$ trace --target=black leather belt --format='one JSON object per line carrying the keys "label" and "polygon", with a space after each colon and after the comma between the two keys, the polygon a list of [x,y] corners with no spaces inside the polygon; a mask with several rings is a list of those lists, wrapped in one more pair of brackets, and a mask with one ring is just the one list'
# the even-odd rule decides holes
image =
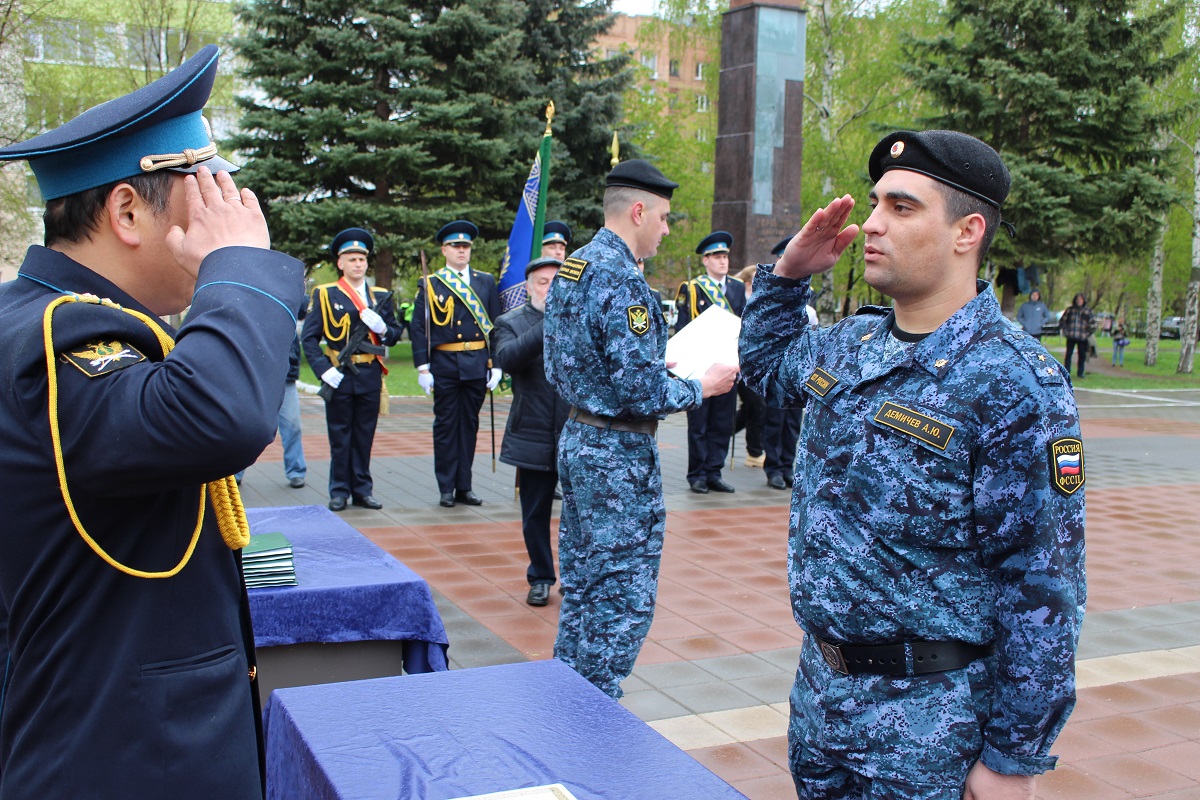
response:
{"label": "black leather belt", "polygon": [[908,676],[947,671],[963,668],[975,660],[989,656],[994,652],[994,645],[976,645],[955,641],[935,642],[919,641],[874,645],[857,645],[835,644],[813,636],[823,658],[830,668],[844,675],[869,674]]}
{"label": "black leather belt", "polygon": [[614,418],[595,415],[573,406],[569,412],[568,418],[588,425],[606,430],[640,433],[655,435],[659,421],[654,419],[646,420],[621,420]]}

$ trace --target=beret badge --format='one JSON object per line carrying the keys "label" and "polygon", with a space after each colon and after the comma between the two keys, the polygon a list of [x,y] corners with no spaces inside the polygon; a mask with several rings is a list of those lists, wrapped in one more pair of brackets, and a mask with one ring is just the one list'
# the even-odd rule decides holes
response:
{"label": "beret badge", "polygon": [[905,147],[904,141],[895,141],[890,148],[890,155],[894,158],[898,158],[903,154]]}

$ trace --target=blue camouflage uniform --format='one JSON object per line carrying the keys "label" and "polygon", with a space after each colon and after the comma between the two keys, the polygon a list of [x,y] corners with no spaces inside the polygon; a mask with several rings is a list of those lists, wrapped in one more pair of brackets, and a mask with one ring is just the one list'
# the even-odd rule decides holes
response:
{"label": "blue camouflage uniform", "polygon": [[[769,266],[760,266],[744,317],[740,344],[743,378],[773,406],[807,404],[790,519],[789,576],[794,617],[806,634],[792,699],[789,757],[800,797],[960,798],[967,772],[977,760],[1001,774],[1037,774],[1055,765],[1049,750],[1074,705],[1074,658],[1085,604],[1083,455],[1077,412],[1067,375],[1039,343],[1004,320],[990,286],[979,281],[977,296],[929,336],[909,347],[888,348],[893,317],[886,309],[867,309],[827,329],[808,327],[804,310],[812,297],[808,281],[776,277]],[[995,646],[995,653],[961,669],[918,675],[841,674],[828,665],[813,637],[841,644],[952,641]]]}
{"label": "blue camouflage uniform", "polygon": [[[559,443],[558,467],[564,496],[559,530],[559,553],[563,595],[554,655],[612,697],[621,697],[620,682],[630,674],[652,620],[666,517],[657,445],[652,433],[604,429],[569,417]],[[702,398],[700,381],[672,379],[665,370],[666,324],[627,244],[611,230],[602,227],[590,243],[569,257],[551,285],[545,319],[545,363],[547,379],[562,398],[585,413],[621,421],[655,420],[673,412],[698,407]]]}

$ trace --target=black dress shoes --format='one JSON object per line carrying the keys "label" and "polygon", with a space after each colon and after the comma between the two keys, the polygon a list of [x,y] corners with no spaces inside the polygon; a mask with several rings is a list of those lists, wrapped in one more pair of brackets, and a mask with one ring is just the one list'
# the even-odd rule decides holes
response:
{"label": "black dress shoes", "polygon": [[736,491],[734,487],[725,482],[719,478],[708,480],[707,486],[710,490],[723,493],[733,493]]}
{"label": "black dress shoes", "polygon": [[526,601],[529,606],[548,606],[550,586],[546,584],[535,584],[530,587]]}
{"label": "black dress shoes", "polygon": [[455,497],[456,502],[460,502],[466,505],[477,506],[482,505],[483,501],[470,490],[456,492]]}
{"label": "black dress shoes", "polygon": [[455,506],[455,497],[453,493],[442,493],[440,496],[439,505],[448,508]]}
{"label": "black dress shoes", "polygon": [[372,496],[368,495],[363,497],[357,497],[352,500],[353,505],[374,510],[382,509],[383,505]]}
{"label": "black dress shoes", "polygon": [[332,511],[339,512],[345,510],[347,503],[347,499],[344,497],[337,496],[339,497],[331,497],[328,506]]}
{"label": "black dress shoes", "polygon": [[692,492],[700,494],[705,494],[709,493],[709,487],[702,481],[690,482],[690,488]]}
{"label": "black dress shoes", "polygon": [[770,476],[767,483],[770,488],[782,490],[786,490],[788,487],[783,476],[777,473]]}
{"label": "black dress shoes", "polygon": [[305,479],[300,477],[296,477],[289,479],[289,487],[295,489],[303,488],[305,485]]}

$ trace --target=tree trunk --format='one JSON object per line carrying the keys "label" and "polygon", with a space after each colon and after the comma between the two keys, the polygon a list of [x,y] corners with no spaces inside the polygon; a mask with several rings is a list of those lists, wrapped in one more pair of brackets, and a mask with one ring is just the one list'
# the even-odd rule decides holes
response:
{"label": "tree trunk", "polygon": [[1166,215],[1161,219],[1150,264],[1150,284],[1147,294],[1147,320],[1145,362],[1145,366],[1155,366],[1157,359],[1158,346],[1161,327],[1162,281],[1164,254],[1164,247],[1167,225]]}
{"label": "tree trunk", "polygon": [[1187,290],[1183,324],[1180,335],[1181,341],[1180,360],[1177,369],[1178,374],[1192,374],[1197,331],[1198,298],[1200,300],[1200,136],[1193,146],[1194,168],[1192,261],[1190,279]]}

